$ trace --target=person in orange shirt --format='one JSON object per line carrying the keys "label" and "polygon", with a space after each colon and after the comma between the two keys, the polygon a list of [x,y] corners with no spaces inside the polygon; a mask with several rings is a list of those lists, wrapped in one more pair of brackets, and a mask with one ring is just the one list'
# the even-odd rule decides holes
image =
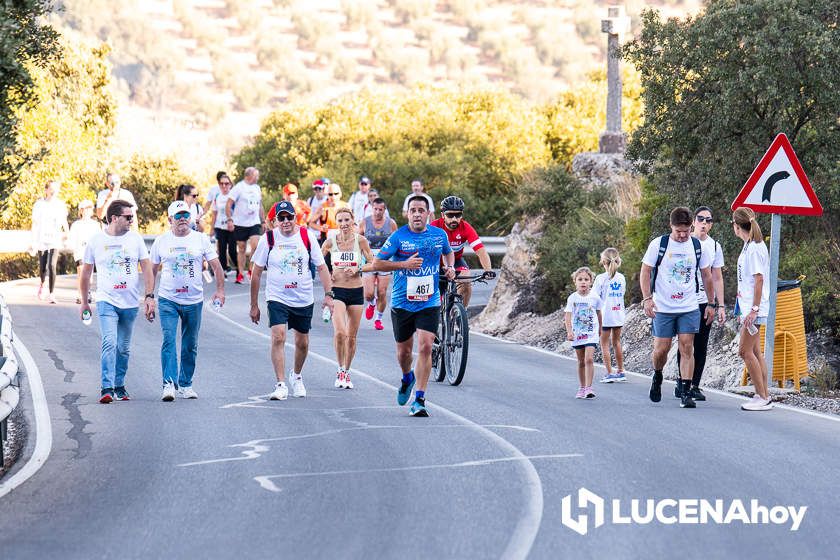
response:
{"label": "person in orange shirt", "polygon": [[291,183],[288,183],[283,186],[283,200],[289,201],[294,207],[296,211],[296,225],[302,227],[306,227],[308,223],[311,212],[310,206],[304,201],[299,198],[298,190],[297,186]]}

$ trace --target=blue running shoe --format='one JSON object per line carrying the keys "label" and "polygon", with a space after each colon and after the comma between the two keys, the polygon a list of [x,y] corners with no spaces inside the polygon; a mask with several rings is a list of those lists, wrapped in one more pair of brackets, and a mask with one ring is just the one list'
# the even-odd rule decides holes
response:
{"label": "blue running shoe", "polygon": [[425,399],[415,399],[413,403],[411,404],[409,412],[410,416],[419,417],[428,417],[429,415],[427,410],[425,406]]}
{"label": "blue running shoe", "polygon": [[401,381],[401,385],[398,391],[397,401],[400,406],[404,406],[407,402],[410,396],[416,380],[415,376],[412,374],[410,383],[407,384],[403,381]]}

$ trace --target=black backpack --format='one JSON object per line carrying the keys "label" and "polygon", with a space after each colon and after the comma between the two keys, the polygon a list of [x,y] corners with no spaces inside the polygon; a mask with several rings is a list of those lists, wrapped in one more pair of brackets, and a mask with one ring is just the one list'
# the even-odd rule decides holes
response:
{"label": "black backpack", "polygon": [[[667,234],[660,237],[660,243],[656,263],[651,272],[651,294],[653,294],[655,290],[655,284],[658,273],[658,269],[666,253],[670,235]],[[695,251],[695,268],[694,272],[695,282],[695,293],[699,293],[699,281],[697,275],[702,252],[701,242],[696,237],[690,237]]]}

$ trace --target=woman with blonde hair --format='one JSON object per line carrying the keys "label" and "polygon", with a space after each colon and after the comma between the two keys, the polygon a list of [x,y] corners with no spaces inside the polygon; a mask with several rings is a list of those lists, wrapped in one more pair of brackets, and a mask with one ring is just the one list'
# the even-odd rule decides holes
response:
{"label": "woman with blonde hair", "polygon": [[744,243],[737,265],[737,292],[736,314],[741,321],[739,348],[739,352],[750,374],[755,390],[752,400],[740,406],[743,410],[752,411],[771,410],[772,402],[769,395],[767,378],[768,372],[760,344],[759,326],[766,324],[769,311],[769,254],[754,212],[750,209],[742,207],[734,211],[732,223],[734,232]]}
{"label": "woman with blonde hair", "polygon": [[[626,281],[624,275],[617,271],[622,262],[617,249],[611,247],[604,250],[600,256],[600,263],[606,271],[595,278],[593,290],[599,297],[602,303],[601,311],[603,319],[600,335],[600,342],[606,374],[601,380],[602,383],[627,382],[623,367],[623,352],[621,344],[621,333],[625,320],[625,305]],[[617,372],[612,373],[610,342],[615,354]]]}
{"label": "woman with blonde hair", "polygon": [[334,294],[334,309],[332,318],[334,331],[334,344],[339,368],[336,376],[335,388],[353,389],[353,384],[350,377],[351,364],[356,350],[356,340],[364,305],[362,271],[372,271],[373,256],[367,239],[356,232],[353,211],[348,207],[340,207],[335,212],[335,221],[338,227],[336,235],[328,238],[321,247],[323,254],[330,255],[332,266],[332,287]]}

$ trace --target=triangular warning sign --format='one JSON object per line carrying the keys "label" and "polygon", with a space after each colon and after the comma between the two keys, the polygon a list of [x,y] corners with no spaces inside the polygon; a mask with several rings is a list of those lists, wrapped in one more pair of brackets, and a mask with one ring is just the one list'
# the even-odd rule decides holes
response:
{"label": "triangular warning sign", "polygon": [[791,145],[785,134],[779,133],[731,205],[732,210],[741,207],[747,207],[759,213],[803,215],[821,215],[823,210]]}

